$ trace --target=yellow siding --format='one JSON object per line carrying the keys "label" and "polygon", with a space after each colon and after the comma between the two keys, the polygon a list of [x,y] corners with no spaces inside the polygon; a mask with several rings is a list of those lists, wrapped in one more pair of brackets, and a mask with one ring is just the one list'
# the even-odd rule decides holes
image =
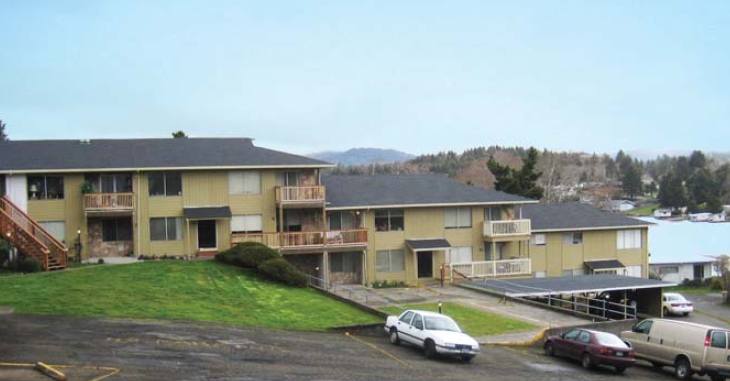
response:
{"label": "yellow siding", "polygon": [[228,171],[197,171],[193,172],[184,172],[182,177],[183,191],[183,203],[186,207],[207,206],[217,206],[228,205],[229,192],[228,187]]}

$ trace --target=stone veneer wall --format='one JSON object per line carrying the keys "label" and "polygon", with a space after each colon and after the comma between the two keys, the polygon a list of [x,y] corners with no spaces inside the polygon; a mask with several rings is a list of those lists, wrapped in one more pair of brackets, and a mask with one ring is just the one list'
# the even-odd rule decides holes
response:
{"label": "stone veneer wall", "polygon": [[126,256],[133,253],[133,241],[102,242],[102,219],[90,219],[88,224],[89,248],[89,255],[91,258],[108,257],[115,257]]}

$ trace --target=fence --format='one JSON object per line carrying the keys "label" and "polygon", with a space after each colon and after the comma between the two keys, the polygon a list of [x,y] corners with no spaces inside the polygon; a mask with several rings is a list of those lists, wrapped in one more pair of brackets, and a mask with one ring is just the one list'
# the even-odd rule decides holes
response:
{"label": "fence", "polygon": [[400,310],[405,310],[405,308],[388,300],[382,298],[372,294],[364,286],[358,285],[344,285],[325,281],[324,279],[309,275],[307,275],[309,282],[309,286],[323,291],[333,295],[339,298],[344,299],[371,309],[379,309],[383,307],[394,307]]}
{"label": "fence", "polygon": [[452,263],[450,266],[452,272],[451,279],[453,279],[453,273],[456,272],[468,278],[495,277],[506,276],[531,275],[531,262],[529,258],[522,258],[520,259],[515,259],[488,261],[461,263]]}

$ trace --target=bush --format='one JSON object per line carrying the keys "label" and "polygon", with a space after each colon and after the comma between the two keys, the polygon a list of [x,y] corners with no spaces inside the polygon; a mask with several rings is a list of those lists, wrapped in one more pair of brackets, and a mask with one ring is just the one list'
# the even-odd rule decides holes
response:
{"label": "bush", "polygon": [[407,287],[405,282],[401,281],[396,281],[394,280],[390,282],[386,280],[377,280],[372,283],[372,287],[377,289],[380,288],[403,288]]}
{"label": "bush", "polygon": [[282,258],[273,258],[261,264],[258,269],[263,275],[270,279],[290,286],[299,287],[306,287],[308,283],[308,277],[289,262]]}
{"label": "bush", "polygon": [[105,263],[103,258],[99,258],[97,262],[99,264],[103,264]]}
{"label": "bush", "polygon": [[40,272],[42,269],[42,265],[40,261],[35,258],[25,258],[19,262],[18,267],[19,271],[26,273],[31,273]]}
{"label": "bush", "polygon": [[711,277],[710,287],[712,290],[721,291],[725,289],[722,279],[719,277],[713,277],[712,279]]}
{"label": "bush", "polygon": [[230,264],[242,267],[257,268],[264,262],[280,257],[277,251],[259,243],[251,242],[245,242],[237,245],[216,255],[216,259],[224,263]]}
{"label": "bush", "polygon": [[691,280],[687,278],[685,278],[682,282],[682,286],[691,287],[702,287],[702,280],[700,279],[695,279]]}

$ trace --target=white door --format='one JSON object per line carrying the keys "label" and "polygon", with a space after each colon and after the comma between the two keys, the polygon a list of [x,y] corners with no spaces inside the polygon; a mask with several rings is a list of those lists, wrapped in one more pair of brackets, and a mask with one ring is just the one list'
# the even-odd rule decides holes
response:
{"label": "white door", "polygon": [[25,175],[9,175],[6,179],[6,184],[7,194],[10,199],[18,208],[27,213],[28,196],[27,189],[27,179]]}

